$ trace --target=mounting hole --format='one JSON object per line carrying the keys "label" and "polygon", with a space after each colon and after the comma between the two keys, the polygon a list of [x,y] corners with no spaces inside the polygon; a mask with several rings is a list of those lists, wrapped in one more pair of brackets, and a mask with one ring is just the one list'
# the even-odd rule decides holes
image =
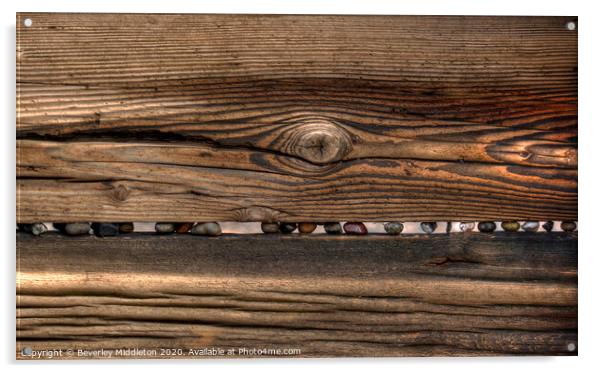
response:
{"label": "mounting hole", "polygon": [[33,22],[32,21],[30,18],[26,18],[23,22],[24,26],[27,27],[31,27]]}
{"label": "mounting hole", "polygon": [[567,350],[570,352],[572,352],[576,350],[576,345],[573,343],[569,343],[567,346]]}
{"label": "mounting hole", "polygon": [[572,21],[566,23],[566,28],[571,31],[575,30],[576,28],[576,23]]}

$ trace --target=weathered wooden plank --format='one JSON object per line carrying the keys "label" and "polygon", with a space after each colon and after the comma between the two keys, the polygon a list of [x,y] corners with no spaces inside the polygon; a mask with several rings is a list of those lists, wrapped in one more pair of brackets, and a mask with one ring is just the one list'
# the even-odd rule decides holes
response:
{"label": "weathered wooden plank", "polygon": [[[575,17],[464,17],[189,15],[41,14],[18,14],[18,134],[120,133],[125,134],[159,132],[212,140],[225,144],[251,146],[297,156],[315,163],[370,157],[410,157],[424,159],[480,161],[570,167],[576,166],[577,106],[577,32],[566,30],[565,23]],[[312,138],[324,148],[322,153],[296,146],[313,126],[327,131]],[[35,21],[33,28],[21,26],[25,16]]]}
{"label": "weathered wooden plank", "polygon": [[308,236],[227,236],[211,238],[184,235],[164,236],[134,234],[112,239],[62,237],[51,233],[39,238],[18,234],[17,303],[17,357],[25,347],[50,349],[183,348],[187,358],[189,350],[207,347],[299,348],[302,356],[390,356],[527,354],[548,355],[577,354],[577,234],[558,233],[544,234],[513,233],[493,234],[474,233],[443,235],[342,237]]}
{"label": "weathered wooden plank", "polygon": [[47,221],[67,221],[311,221],[381,220],[469,220],[492,219],[577,220],[577,170],[463,163],[369,159],[320,166],[274,154],[244,149],[224,149],[197,143],[179,144],[143,142],[126,142],[122,143],[90,141],[58,142],[17,140],[18,206],[17,221],[22,222]]}
{"label": "weathered wooden plank", "polygon": [[[575,17],[473,17],[66,14],[24,13],[17,15],[17,127],[18,219],[23,222],[36,220],[75,221],[106,219],[145,221],[162,220],[390,220],[577,219],[577,32],[564,26]],[[22,25],[25,17],[32,19],[32,27]]]}

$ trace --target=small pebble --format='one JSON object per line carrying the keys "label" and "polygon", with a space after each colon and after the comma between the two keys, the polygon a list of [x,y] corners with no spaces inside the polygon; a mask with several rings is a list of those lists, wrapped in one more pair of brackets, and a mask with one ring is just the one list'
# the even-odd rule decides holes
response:
{"label": "small pebble", "polygon": [[503,221],[501,224],[501,226],[504,231],[511,232],[515,232],[519,230],[520,229],[520,225],[518,221]]}
{"label": "small pebble", "polygon": [[421,222],[420,225],[421,228],[425,233],[430,234],[434,233],[437,228],[437,223],[435,222]]}
{"label": "small pebble", "polygon": [[119,226],[119,233],[132,233],[134,230],[134,224],[131,222],[127,222],[123,223],[120,223]]}
{"label": "small pebble", "polygon": [[399,222],[389,222],[384,224],[384,228],[387,234],[392,235],[397,235],[401,234],[404,228],[403,224]]}
{"label": "small pebble", "polygon": [[495,222],[490,221],[486,221],[484,222],[479,222],[478,225],[478,229],[480,232],[489,233],[495,231],[496,227],[496,226]]}
{"label": "small pebble", "polygon": [[539,221],[525,221],[522,225],[523,230],[527,232],[537,232],[537,229],[538,231],[540,225]]}
{"label": "small pebble", "polygon": [[552,221],[547,221],[542,225],[543,229],[547,231],[547,232],[551,232],[553,230],[554,226],[554,222]]}
{"label": "small pebble", "polygon": [[328,223],[325,223],[323,227],[324,227],[325,232],[328,234],[340,234],[343,232],[341,224],[338,222],[332,222]]}
{"label": "small pebble", "polygon": [[365,235],[369,232],[368,231],[365,225],[361,222],[348,222],[343,225],[343,228],[346,234],[353,235]]}
{"label": "small pebble", "polygon": [[155,224],[155,231],[158,233],[163,234],[167,234],[175,232],[175,225],[176,224],[172,223],[159,222]]}
{"label": "small pebble", "polygon": [[269,234],[273,233],[277,233],[280,231],[279,228],[279,224],[277,223],[272,223],[265,222],[261,223],[261,228],[264,233]]}
{"label": "small pebble", "polygon": [[473,231],[475,227],[475,223],[473,222],[460,222],[459,227],[460,231],[465,232],[469,232]]}
{"label": "small pebble", "polygon": [[304,234],[311,233],[317,228],[317,225],[314,223],[302,222],[304,223],[299,223],[298,228],[299,232]]}
{"label": "small pebble", "polygon": [[176,223],[175,225],[175,229],[176,233],[181,234],[187,233],[191,230],[194,225],[194,223]]}
{"label": "small pebble", "polygon": [[283,222],[279,224],[279,229],[281,233],[287,234],[291,233],[297,229],[297,224],[295,223],[291,223]]}
{"label": "small pebble", "polygon": [[194,226],[191,231],[192,234],[197,235],[218,236],[222,234],[221,228],[219,224],[215,222],[207,222],[205,223],[199,223]]}
{"label": "small pebble", "polygon": [[38,236],[43,234],[47,232],[47,227],[42,223],[35,223],[31,224],[21,224],[19,225],[22,230],[33,235]]}
{"label": "small pebble", "polygon": [[96,236],[100,237],[117,236],[119,233],[119,228],[118,224],[110,223],[93,223],[92,226],[91,226]]}
{"label": "small pebble", "polygon": [[90,232],[91,227],[89,223],[67,223],[69,224],[65,224],[64,228],[62,231],[66,234],[71,236],[84,235],[88,235]]}
{"label": "small pebble", "polygon": [[562,222],[561,223],[561,228],[563,231],[570,232],[575,231],[577,227],[576,223],[572,221],[564,221]]}

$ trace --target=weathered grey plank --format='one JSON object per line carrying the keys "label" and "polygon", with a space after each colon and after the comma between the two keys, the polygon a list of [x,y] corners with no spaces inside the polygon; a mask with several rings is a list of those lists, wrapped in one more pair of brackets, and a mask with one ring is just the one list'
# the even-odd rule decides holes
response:
{"label": "weathered grey plank", "polygon": [[217,347],[301,348],[301,356],[397,356],[530,354],[543,355],[576,354],[568,349],[571,343],[577,346],[577,234],[558,233],[544,234],[513,233],[473,234],[348,237],[253,235],[206,238],[185,235],[163,236],[134,234],[111,239],[61,237],[52,233],[40,238],[18,234],[18,274],[17,347],[50,348],[183,348],[187,356],[189,348]]}

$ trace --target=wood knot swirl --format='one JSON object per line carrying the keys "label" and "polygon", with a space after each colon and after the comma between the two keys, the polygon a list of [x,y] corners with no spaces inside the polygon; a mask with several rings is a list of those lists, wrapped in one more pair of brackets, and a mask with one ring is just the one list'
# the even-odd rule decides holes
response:
{"label": "wood knot swirl", "polygon": [[317,164],[325,164],[342,160],[351,150],[352,146],[351,136],[344,129],[337,125],[325,120],[314,120],[312,121],[299,124],[291,128],[286,134],[286,139],[282,147],[282,151],[288,154],[297,156],[307,161]]}
{"label": "wood knot swirl", "polygon": [[124,201],[128,198],[129,194],[128,188],[123,185],[118,185],[114,188],[113,192],[113,196],[115,200],[120,201]]}

